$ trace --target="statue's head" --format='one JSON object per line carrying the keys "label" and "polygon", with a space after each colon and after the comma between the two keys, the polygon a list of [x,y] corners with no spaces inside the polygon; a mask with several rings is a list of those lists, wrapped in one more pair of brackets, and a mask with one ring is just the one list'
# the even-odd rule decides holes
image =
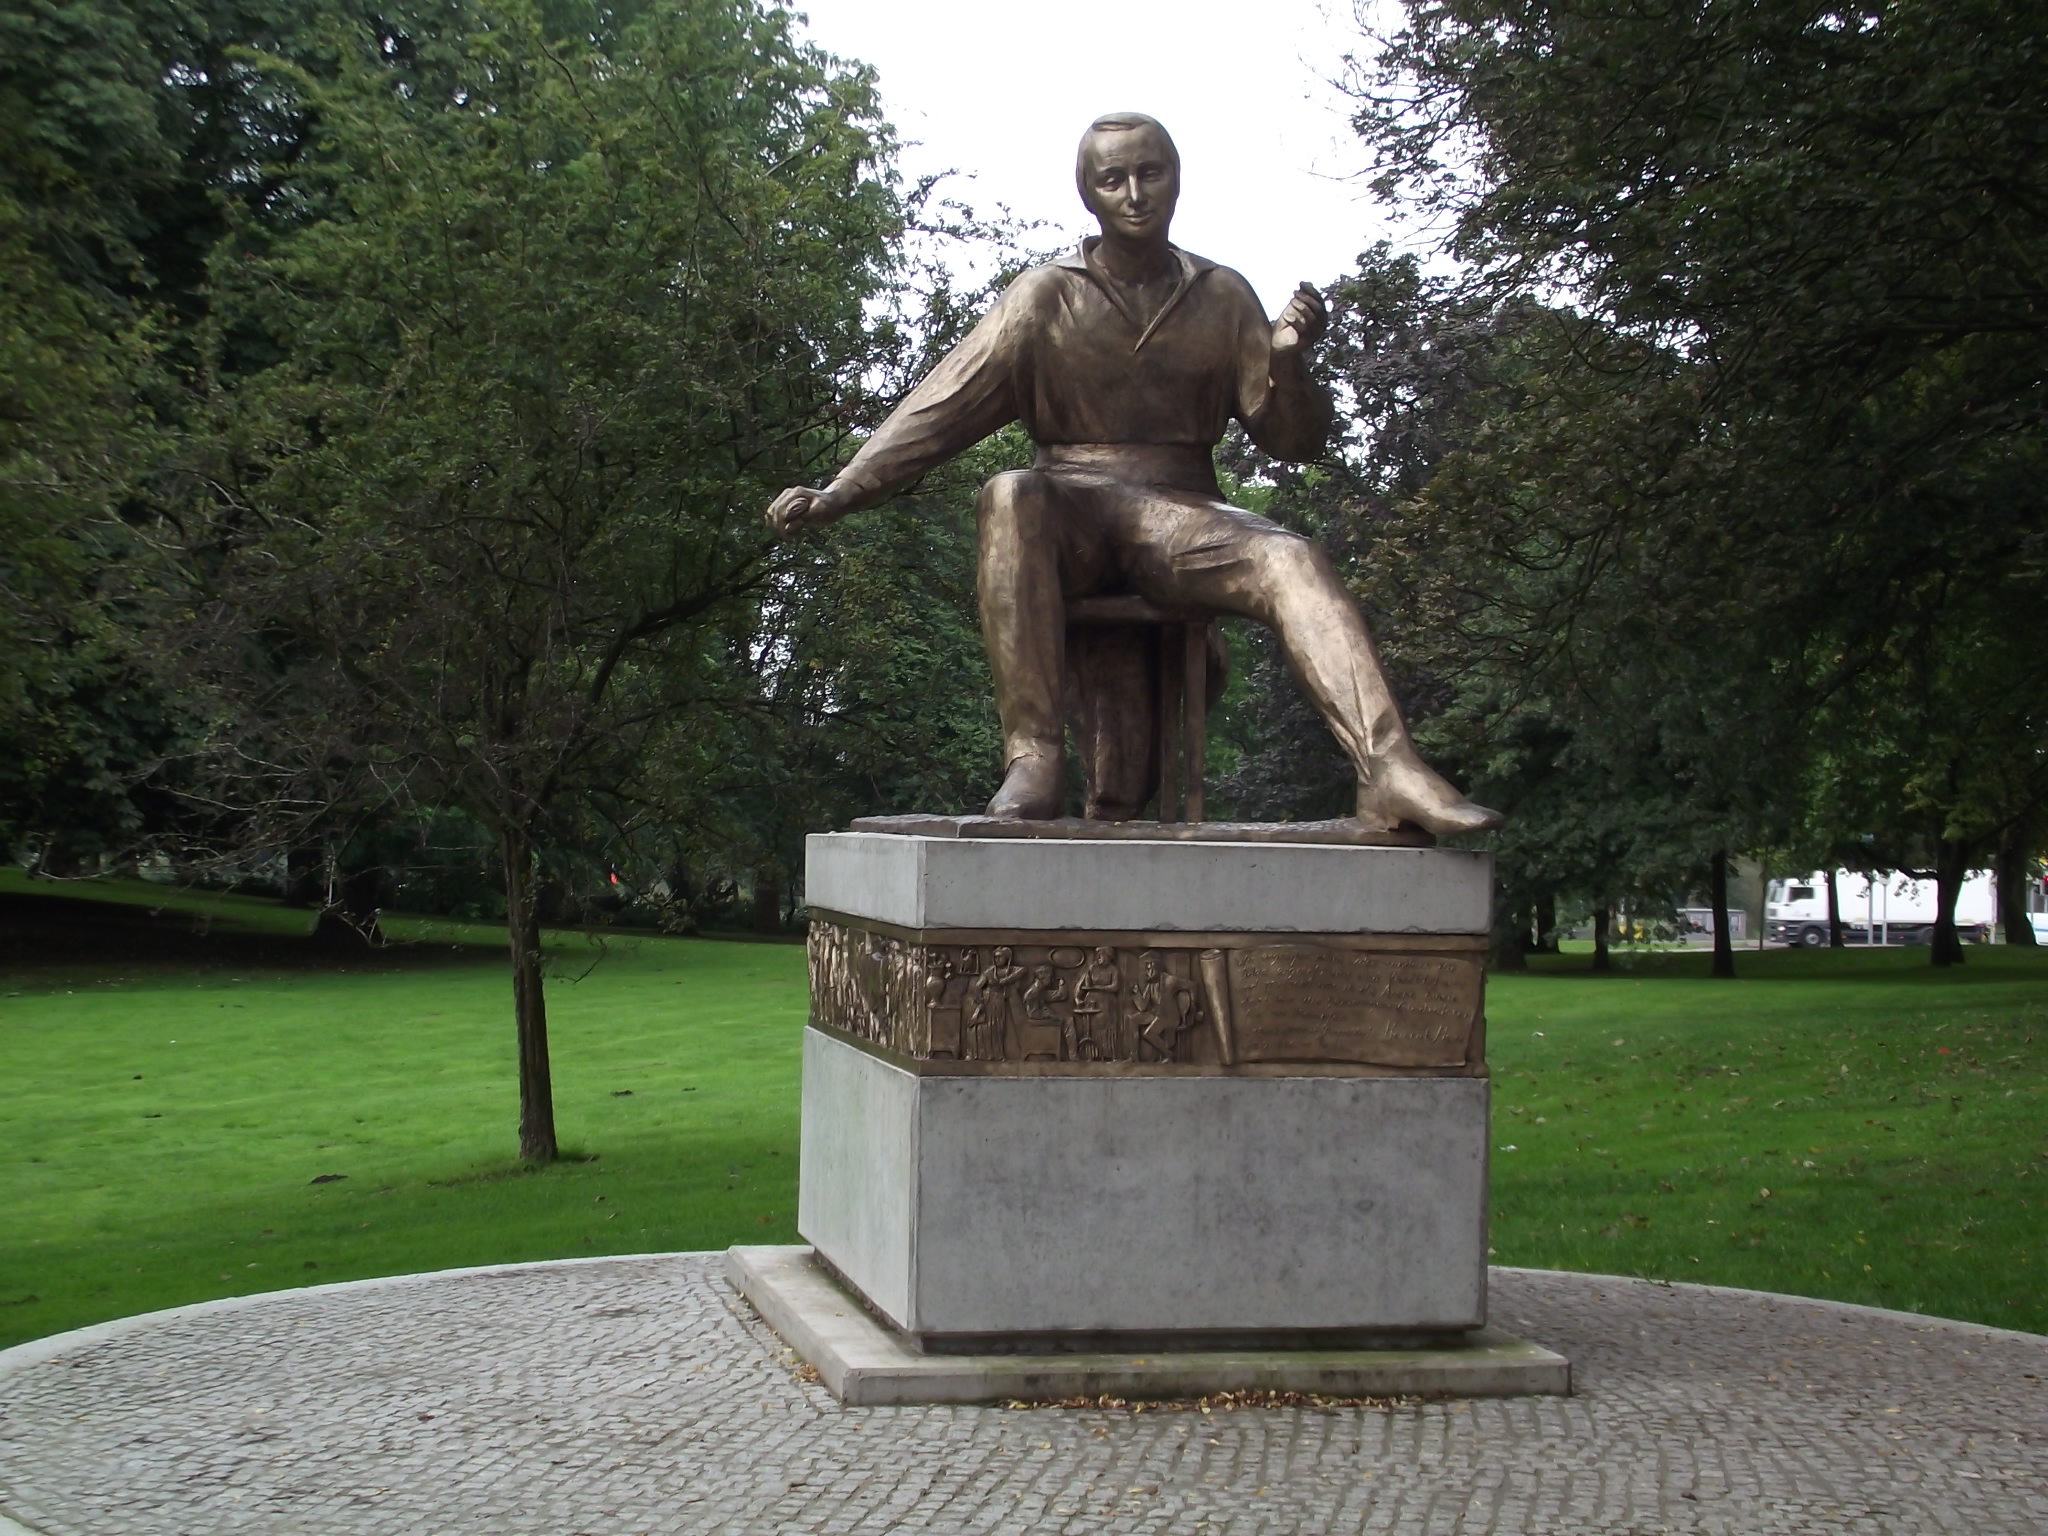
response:
{"label": "statue's head", "polygon": [[1082,138],[1077,155],[1077,185],[1085,205],[1101,223],[1105,234],[1136,241],[1166,238],[1180,191],[1180,158],[1171,137],[1157,120],[1140,113],[1115,113],[1096,119]]}

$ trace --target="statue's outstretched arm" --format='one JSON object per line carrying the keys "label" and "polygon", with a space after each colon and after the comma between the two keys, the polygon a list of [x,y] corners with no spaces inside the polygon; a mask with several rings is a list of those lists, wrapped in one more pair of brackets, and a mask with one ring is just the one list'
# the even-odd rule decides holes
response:
{"label": "statue's outstretched arm", "polygon": [[769,525],[786,538],[804,526],[823,524],[881,502],[901,487],[1018,418],[1013,385],[1014,319],[1008,291],[971,332],[903,400],[823,492],[799,487],[784,491],[768,511]]}

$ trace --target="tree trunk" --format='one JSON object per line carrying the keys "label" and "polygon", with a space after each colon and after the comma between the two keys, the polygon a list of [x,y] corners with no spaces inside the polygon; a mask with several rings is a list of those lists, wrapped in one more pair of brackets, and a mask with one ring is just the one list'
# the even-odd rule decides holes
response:
{"label": "tree trunk", "polygon": [[2029,886],[2032,877],[2033,829],[2030,818],[2023,817],[2008,827],[2001,837],[1996,857],[1995,877],[2002,939],[2008,945],[2033,946],[2037,943],[2029,914]]}
{"label": "tree trunk", "polygon": [[1593,972],[1608,972],[1611,968],[1609,945],[1610,909],[1604,904],[1595,908],[1592,918],[1594,948],[1592,966]]}
{"label": "tree trunk", "polygon": [[333,893],[337,898],[324,905],[316,921],[313,937],[316,942],[348,949],[378,947],[384,943],[380,919],[385,892],[386,872],[380,865],[361,865],[341,873]]}
{"label": "tree trunk", "polygon": [[1767,857],[1759,860],[1759,885],[1760,901],[1758,930],[1755,936],[1755,949],[1760,953],[1764,951],[1768,927],[1768,898],[1769,878],[1768,861]]}
{"label": "tree trunk", "polygon": [[764,865],[757,868],[754,879],[752,906],[752,926],[755,933],[772,934],[780,932],[783,926],[780,882],[774,866]]}
{"label": "tree trunk", "polygon": [[1711,857],[1710,866],[1711,900],[1714,919],[1712,977],[1733,979],[1735,975],[1728,905],[1728,881],[1729,857],[1725,850],[1716,850]]}
{"label": "tree trunk", "polygon": [[1961,841],[1939,839],[1936,845],[1936,866],[1938,910],[1933,932],[1931,962],[1938,968],[1963,963],[1965,958],[1955,922],[1955,908],[1966,871],[1969,850]]}
{"label": "tree trunk", "polygon": [[1527,969],[1527,954],[1529,938],[1528,909],[1518,903],[1502,902],[1496,909],[1496,918],[1491,937],[1490,966],[1496,971],[1523,971]]}
{"label": "tree trunk", "polygon": [[504,833],[501,840],[507,902],[507,916],[519,1061],[519,1155],[525,1161],[546,1163],[557,1159],[558,1151],[553,1111],[545,1006],[537,881],[530,837],[521,829]]}
{"label": "tree trunk", "polygon": [[1556,906],[1554,894],[1546,892],[1536,898],[1534,905],[1535,952],[1551,954],[1559,952],[1557,929]]}
{"label": "tree trunk", "polygon": [[1828,902],[1829,947],[1836,949],[1846,947],[1840,910],[1837,871],[1830,867],[1825,876]]}
{"label": "tree trunk", "polygon": [[346,872],[341,882],[341,903],[349,919],[366,930],[374,927],[385,902],[389,881],[384,867],[379,865],[364,865]]}
{"label": "tree trunk", "polygon": [[291,907],[303,908],[326,904],[328,892],[328,874],[326,850],[321,844],[291,847],[287,853],[284,904]]}

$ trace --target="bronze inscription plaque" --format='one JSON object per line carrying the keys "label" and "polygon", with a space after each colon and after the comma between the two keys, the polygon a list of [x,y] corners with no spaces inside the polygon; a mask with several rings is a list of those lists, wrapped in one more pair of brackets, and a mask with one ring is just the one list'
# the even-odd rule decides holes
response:
{"label": "bronze inscription plaque", "polygon": [[1483,996],[1483,966],[1477,957],[1366,952],[1313,945],[1262,945],[1229,952],[1232,1025],[1240,1061],[1337,1061],[1395,1066],[1444,1067],[1464,1065]]}

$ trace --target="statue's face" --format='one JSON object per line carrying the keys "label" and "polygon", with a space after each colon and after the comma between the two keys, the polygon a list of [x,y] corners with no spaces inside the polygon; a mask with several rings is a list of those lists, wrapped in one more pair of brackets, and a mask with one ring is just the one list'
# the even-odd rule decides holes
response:
{"label": "statue's face", "polygon": [[1103,227],[1105,235],[1116,234],[1132,240],[1164,238],[1176,207],[1180,179],[1172,154],[1159,131],[1149,126],[1092,132],[1083,146],[1081,187],[1085,203]]}

